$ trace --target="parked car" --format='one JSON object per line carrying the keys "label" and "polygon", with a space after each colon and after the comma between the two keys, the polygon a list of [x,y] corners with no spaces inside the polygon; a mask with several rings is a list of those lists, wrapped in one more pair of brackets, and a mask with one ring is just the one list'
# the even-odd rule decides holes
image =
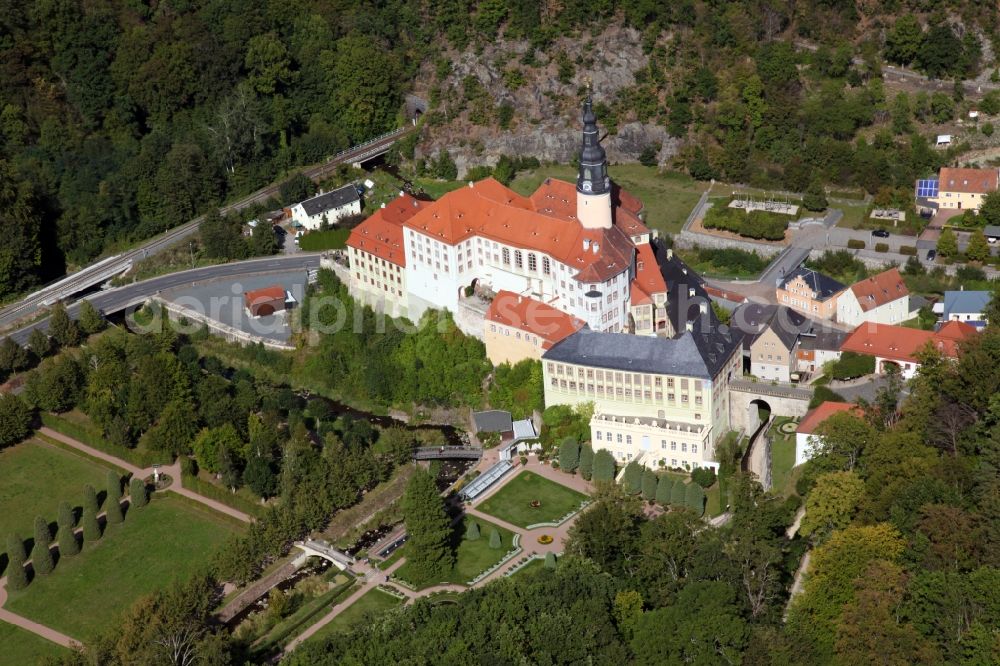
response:
{"label": "parked car", "polygon": [[926,258],[928,262],[931,262],[935,261],[937,253],[936,249],[930,249],[927,253]]}
{"label": "parked car", "polygon": [[885,238],[889,238],[890,234],[887,230],[883,229],[876,229],[871,232],[872,237]]}

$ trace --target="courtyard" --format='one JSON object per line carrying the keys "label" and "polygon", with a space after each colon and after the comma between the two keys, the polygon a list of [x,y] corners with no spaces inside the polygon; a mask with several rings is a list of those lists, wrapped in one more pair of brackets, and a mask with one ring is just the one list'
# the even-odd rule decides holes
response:
{"label": "courtyard", "polygon": [[511,479],[496,492],[477,506],[478,510],[511,524],[523,528],[542,523],[558,522],[571,512],[579,509],[582,502],[587,499],[585,495],[530,471],[522,471]]}

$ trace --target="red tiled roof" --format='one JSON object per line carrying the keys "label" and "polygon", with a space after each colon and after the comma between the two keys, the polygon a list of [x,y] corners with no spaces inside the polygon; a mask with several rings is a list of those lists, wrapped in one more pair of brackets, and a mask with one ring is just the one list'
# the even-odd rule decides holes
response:
{"label": "red tiled roof", "polygon": [[850,288],[858,301],[862,310],[866,312],[901,298],[909,296],[909,292],[897,268],[893,268],[855,283]]}
{"label": "red tiled roof", "polygon": [[950,168],[946,167],[940,169],[939,178],[939,191],[944,192],[979,193],[984,194],[998,189],[998,169],[994,168],[989,169],[967,168]]}
{"label": "red tiled roof", "polygon": [[916,354],[929,343],[948,357],[956,358],[958,353],[958,342],[976,335],[976,328],[958,321],[948,323],[937,333],[893,325],[864,323],[858,326],[844,341],[840,351],[850,351],[898,361],[917,362]]}
{"label": "red tiled roof", "polygon": [[552,345],[584,327],[585,322],[537,300],[519,295],[502,289],[495,296],[488,309],[486,316],[487,320],[522,330],[536,335],[543,339],[543,348],[548,349]]}
{"label": "red tiled roof", "polygon": [[666,293],[667,287],[651,247],[647,242],[637,246],[636,269],[636,275],[631,284],[631,305],[637,305],[652,302],[652,296],[659,293]]}
{"label": "red tiled roof", "polygon": [[859,417],[863,416],[863,411],[856,405],[851,403],[832,401],[828,401],[821,404],[807,413],[796,429],[796,433],[811,434],[816,430],[818,426],[836,413],[846,412],[850,412]]}
{"label": "red tiled roof", "polygon": [[476,235],[517,247],[542,252],[579,271],[575,278],[578,282],[601,281],[621,272],[630,265],[634,247],[628,233],[615,224],[610,229],[584,229],[576,218],[576,191],[572,184],[548,178],[529,198],[522,197],[490,177],[469,187],[462,187],[445,195],[404,222],[405,227],[452,245]]}
{"label": "red tiled roof", "polygon": [[260,300],[269,300],[279,298],[284,300],[286,293],[285,289],[279,285],[274,285],[263,288],[245,292],[244,297],[247,302],[254,302]]}
{"label": "red tiled roof", "polygon": [[402,194],[378,210],[352,230],[346,245],[368,253],[402,267],[406,265],[403,244],[402,224],[431,203],[418,200],[408,194]]}

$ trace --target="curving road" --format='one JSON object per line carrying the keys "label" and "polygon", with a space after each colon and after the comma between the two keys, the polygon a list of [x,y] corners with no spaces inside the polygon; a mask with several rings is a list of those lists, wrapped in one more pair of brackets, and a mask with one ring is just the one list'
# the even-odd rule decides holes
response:
{"label": "curving road", "polygon": [[[146,241],[132,250],[101,260],[51,284],[0,310],[0,328],[6,328],[14,325],[19,321],[35,315],[39,309],[105,281],[129,268],[133,263],[158,252],[195,233],[204,217],[200,216],[184,224]],[[302,173],[316,182],[325,177],[340,165],[363,161],[387,151],[396,140],[415,130],[416,126],[408,125],[341,152],[331,157],[326,162],[301,169]],[[278,196],[279,184],[272,184],[222,208],[221,213],[235,212]]]}
{"label": "curving road", "polygon": [[[300,253],[292,255],[269,257],[199,268],[165,275],[96,293],[86,298],[99,310],[107,314],[120,311],[128,307],[142,302],[161,291],[194,283],[280,271],[319,269],[321,253]],[[16,329],[8,335],[23,346],[34,329],[48,330],[48,317]],[[67,309],[74,316],[79,307],[78,302]]]}

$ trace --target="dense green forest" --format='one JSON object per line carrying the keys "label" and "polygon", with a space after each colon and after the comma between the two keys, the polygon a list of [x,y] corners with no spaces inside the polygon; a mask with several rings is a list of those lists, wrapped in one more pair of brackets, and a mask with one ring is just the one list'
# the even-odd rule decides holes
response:
{"label": "dense green forest", "polygon": [[[165,0],[160,2],[39,0],[3,3],[0,21],[0,222],[6,241],[0,252],[0,296],[26,289],[119,245],[179,224],[224,199],[253,190],[293,169],[393,127],[399,121],[402,99],[427,62],[439,83],[449,74],[454,51],[480,52],[484,44],[528,42],[524,55],[505,64],[504,83],[511,91],[534,78],[548,78],[554,61],[561,83],[580,82],[587,71],[602,67],[601,46],[585,40],[613,24],[638,28],[650,62],[616,98],[600,100],[599,115],[610,130],[630,118],[661,123],[674,135],[687,138],[681,164],[699,178],[718,177],[803,191],[813,181],[855,184],[888,197],[943,159],[929,149],[916,124],[952,119],[962,98],[961,92],[889,96],[879,75],[882,62],[908,64],[937,77],[965,77],[979,72],[984,42],[997,39],[996,8],[990,3],[901,1],[863,4],[826,0],[791,3],[713,0],[538,3],[526,0],[338,1]],[[433,88],[427,135],[462,112],[476,123],[517,129],[517,109],[484,95],[482,82],[466,79],[459,90]],[[561,37],[578,37],[593,48],[568,51]],[[792,46],[803,39],[817,50]]]}

